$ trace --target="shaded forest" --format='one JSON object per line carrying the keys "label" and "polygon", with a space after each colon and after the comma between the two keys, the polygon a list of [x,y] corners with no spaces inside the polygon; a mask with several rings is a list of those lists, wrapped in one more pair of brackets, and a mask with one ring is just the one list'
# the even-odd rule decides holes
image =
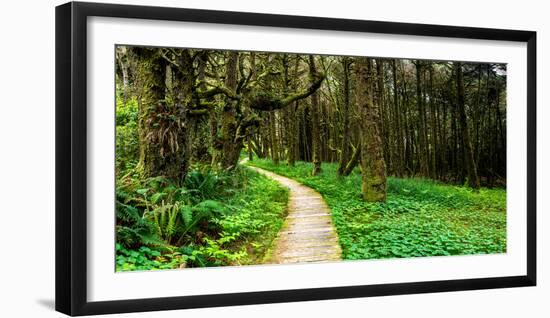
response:
{"label": "shaded forest", "polygon": [[[291,169],[298,164],[307,163],[308,175],[315,178],[327,167],[338,183],[355,173],[360,175],[360,187],[351,190],[367,202],[386,202],[388,197],[388,178],[425,179],[444,184],[467,186],[475,195],[481,187],[502,188],[506,186],[506,65],[502,64],[297,54],[119,46],[116,51],[117,118],[116,145],[117,200],[117,239],[124,254],[143,245],[204,245],[204,237],[220,239],[220,227],[210,228],[214,222],[206,222],[225,209],[219,201],[234,199],[232,195],[223,195],[224,189],[212,187],[213,194],[196,201],[195,193],[207,174],[219,179],[224,173],[227,178],[219,187],[239,189],[246,186],[247,178],[239,186],[235,174],[248,174],[240,170],[239,163],[245,156],[252,165],[255,160],[265,168],[293,175]],[[154,216],[157,228],[166,227],[166,233],[150,237],[136,230],[135,222],[162,204],[161,211],[190,209],[181,216]],[[279,214],[284,210],[284,191],[272,189],[280,201]],[[213,259],[195,252],[195,265]],[[188,262],[193,253],[180,252],[176,255]],[[172,230],[179,238],[164,235]]]}

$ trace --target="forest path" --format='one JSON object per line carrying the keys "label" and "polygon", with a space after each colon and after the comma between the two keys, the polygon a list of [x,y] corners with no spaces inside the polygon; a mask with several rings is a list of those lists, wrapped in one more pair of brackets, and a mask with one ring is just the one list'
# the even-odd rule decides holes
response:
{"label": "forest path", "polygon": [[[341,261],[341,248],[338,242],[338,236],[332,221],[330,209],[320,194],[314,190],[291,179],[284,177],[263,169],[251,166],[246,166],[278,182],[289,189],[288,214],[282,227],[277,236],[272,258],[275,263],[294,263]],[[247,158],[240,162],[245,163]]]}

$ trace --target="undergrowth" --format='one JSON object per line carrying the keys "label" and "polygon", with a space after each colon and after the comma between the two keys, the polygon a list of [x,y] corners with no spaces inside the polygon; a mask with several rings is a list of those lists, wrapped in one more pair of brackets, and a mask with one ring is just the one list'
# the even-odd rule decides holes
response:
{"label": "undergrowth", "polygon": [[273,241],[284,219],[288,197],[288,192],[274,181],[248,169],[238,168],[230,172],[215,171],[206,166],[195,166],[189,173],[183,186],[179,187],[160,177],[143,180],[136,174],[131,173],[117,179],[116,202],[117,223],[116,228],[116,270],[122,271],[251,264],[261,263],[269,253]]}

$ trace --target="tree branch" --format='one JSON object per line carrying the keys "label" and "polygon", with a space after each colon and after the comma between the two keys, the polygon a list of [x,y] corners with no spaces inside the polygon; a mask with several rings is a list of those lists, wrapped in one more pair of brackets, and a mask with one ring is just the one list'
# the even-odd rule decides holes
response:
{"label": "tree branch", "polygon": [[202,109],[193,109],[188,111],[188,114],[192,116],[200,116],[208,114],[208,112],[209,110],[205,108],[200,108]]}
{"label": "tree branch", "polygon": [[215,86],[211,84],[207,83],[207,85],[212,86],[214,86],[213,87],[205,91],[198,92],[197,94],[199,98],[210,98],[216,96],[214,95],[222,94],[226,95],[228,98],[237,100],[241,97],[230,89],[224,86]]}
{"label": "tree branch", "polygon": [[325,78],[325,75],[321,73],[318,73],[312,76],[312,81],[309,87],[302,91],[291,94],[283,98],[278,98],[261,95],[257,96],[251,100],[250,107],[257,110],[266,111],[271,111],[283,108],[292,103],[298,100],[303,99],[311,95],[317,91],[320,87],[322,83]]}
{"label": "tree branch", "polygon": [[163,58],[167,61],[173,65],[177,68],[178,68],[182,67],[172,59],[167,56],[164,51],[160,50],[160,53]]}
{"label": "tree branch", "polygon": [[249,114],[249,115],[242,119],[237,129],[237,132],[235,137],[234,142],[240,142],[252,133],[248,131],[250,127],[255,127],[255,128],[259,127],[260,123],[260,119],[256,114],[252,113]]}

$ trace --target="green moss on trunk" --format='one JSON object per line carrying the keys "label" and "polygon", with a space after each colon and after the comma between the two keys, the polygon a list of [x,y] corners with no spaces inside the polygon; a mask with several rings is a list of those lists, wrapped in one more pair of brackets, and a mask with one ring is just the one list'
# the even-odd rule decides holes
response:
{"label": "green moss on trunk", "polygon": [[372,63],[371,59],[361,57],[357,59],[357,79],[356,100],[358,104],[361,116],[361,159],[362,181],[362,195],[365,200],[371,202],[382,202],[386,200],[386,167],[384,159],[383,152],[378,123],[379,119],[378,106],[373,101],[373,82],[374,78],[372,70]]}

